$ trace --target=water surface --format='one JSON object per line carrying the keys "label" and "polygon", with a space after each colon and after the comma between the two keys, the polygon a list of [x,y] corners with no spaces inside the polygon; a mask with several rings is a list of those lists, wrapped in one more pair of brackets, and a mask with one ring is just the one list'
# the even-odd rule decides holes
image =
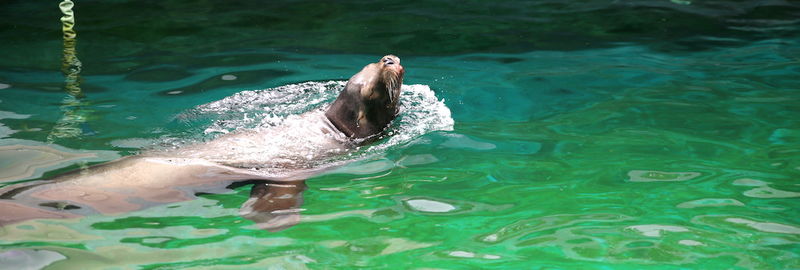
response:
{"label": "water surface", "polygon": [[390,52],[399,55],[406,70],[405,84],[427,85],[452,113],[453,128],[422,133],[398,144],[386,144],[341,168],[308,180],[299,224],[279,232],[263,231],[238,215],[239,206],[249,197],[247,185],[221,194],[198,194],[200,198],[116,216],[95,215],[73,220],[36,220],[0,228],[0,264],[52,269],[109,268],[179,269],[184,268],[379,268],[708,269],[800,269],[800,38],[800,5],[790,1],[649,1],[505,1],[501,3],[432,1],[401,3],[369,1],[243,3],[235,1],[81,1],[75,8],[81,96],[65,92],[59,12],[55,4],[16,0],[0,4],[0,178],[4,185],[47,178],[53,175],[151,148],[207,139],[202,131],[215,124],[211,121],[181,121],[180,115],[245,90],[266,89],[310,81],[345,80],[363,66]]}

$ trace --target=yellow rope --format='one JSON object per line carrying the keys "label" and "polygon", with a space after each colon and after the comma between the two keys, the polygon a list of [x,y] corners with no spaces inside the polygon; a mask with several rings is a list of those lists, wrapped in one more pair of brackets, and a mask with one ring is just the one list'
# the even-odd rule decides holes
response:
{"label": "yellow rope", "polygon": [[74,15],[72,8],[75,4],[69,0],[64,0],[58,5],[61,10],[63,15],[65,15],[61,18],[62,26],[62,31],[64,34],[64,40],[71,39],[75,39],[77,33],[73,29],[75,24]]}
{"label": "yellow rope", "polygon": [[71,95],[77,97],[83,96],[80,88],[79,79],[79,74],[81,70],[81,63],[77,57],[76,48],[76,38],[77,34],[73,28],[75,24],[75,18],[72,9],[74,3],[69,0],[65,0],[58,4],[64,16],[61,17],[63,37],[63,47],[62,70],[66,77],[66,91]]}
{"label": "yellow rope", "polygon": [[64,98],[60,107],[64,115],[57,123],[47,138],[48,142],[52,142],[57,138],[77,137],[83,134],[83,130],[79,126],[86,122],[89,111],[83,108],[87,103],[82,101],[83,95],[80,85],[80,79],[81,63],[77,56],[76,49],[76,32],[73,28],[75,25],[75,19],[73,10],[74,4],[71,0],[64,0],[58,5],[63,15],[61,18],[63,37],[63,45],[62,64],[61,69],[65,76],[65,90],[69,95]]}

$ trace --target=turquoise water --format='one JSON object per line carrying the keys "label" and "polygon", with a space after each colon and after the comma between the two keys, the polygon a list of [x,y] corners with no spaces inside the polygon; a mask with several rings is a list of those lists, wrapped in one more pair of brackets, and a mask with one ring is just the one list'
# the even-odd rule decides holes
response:
{"label": "turquoise water", "polygon": [[[89,1],[76,3],[77,56],[80,60],[80,95],[65,91],[60,14],[55,3],[12,1],[0,4],[0,177],[5,185],[35,180],[150,149],[209,139],[202,131],[221,122],[216,118],[185,121],[181,116],[245,90],[268,89],[310,81],[345,80],[365,65],[390,52],[399,56],[406,70],[405,85],[426,85],[450,111],[453,129],[428,127],[424,133],[396,141],[386,138],[343,167],[307,180],[298,224],[272,233],[239,216],[239,208],[248,198],[250,186],[123,214],[60,220],[32,220],[0,228],[0,268],[96,269],[101,268],[181,269],[186,268],[302,268],[465,269],[793,269],[800,268],[800,34],[800,4],[788,1],[654,1],[508,2],[296,2],[244,3],[233,1]],[[309,101],[296,98],[274,106],[282,108]],[[406,114],[407,125],[393,127],[396,132],[419,122]]]}

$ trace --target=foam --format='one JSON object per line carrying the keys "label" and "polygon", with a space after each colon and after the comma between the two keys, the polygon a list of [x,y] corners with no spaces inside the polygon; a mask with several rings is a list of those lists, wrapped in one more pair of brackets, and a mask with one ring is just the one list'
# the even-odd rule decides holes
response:
{"label": "foam", "polygon": [[[318,121],[327,105],[335,99],[346,84],[346,80],[345,81],[305,82],[261,90],[243,91],[217,101],[197,106],[177,116],[177,120],[190,126],[182,135],[162,138],[160,145],[182,155],[207,159],[234,166],[256,170],[262,173],[278,175],[286,172],[287,167],[291,169],[313,170],[343,164],[384,152],[388,149],[410,143],[420,136],[435,131],[448,131],[453,129],[454,122],[449,109],[427,85],[402,85],[399,107],[399,114],[388,129],[385,136],[372,145],[343,151],[318,152],[325,136],[314,137],[309,126]],[[254,133],[253,140],[225,141],[222,146],[232,146],[232,150],[201,148],[203,152],[191,152],[189,145],[196,145],[205,141],[211,141],[231,132]]]}

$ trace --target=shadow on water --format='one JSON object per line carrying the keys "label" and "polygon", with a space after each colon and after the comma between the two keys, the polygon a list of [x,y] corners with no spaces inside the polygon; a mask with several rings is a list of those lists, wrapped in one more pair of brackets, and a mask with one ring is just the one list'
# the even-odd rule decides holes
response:
{"label": "shadow on water", "polygon": [[59,139],[70,138],[74,138],[95,133],[88,126],[86,122],[92,111],[87,108],[90,104],[86,100],[80,85],[81,81],[80,73],[82,68],[82,64],[78,58],[76,50],[77,36],[76,32],[73,28],[75,25],[75,19],[73,10],[74,4],[72,1],[67,0],[60,2],[59,7],[64,15],[61,19],[62,23],[63,39],[63,49],[61,70],[65,77],[65,82],[64,89],[68,95],[64,98],[60,107],[63,114],[62,118],[58,121],[51,132],[47,137],[47,142],[51,143]]}
{"label": "shadow on water", "polygon": [[243,185],[252,184],[249,198],[241,207],[239,215],[255,222],[258,228],[274,232],[280,231],[292,227],[300,222],[300,213],[303,200],[303,193],[307,188],[305,181],[278,182],[264,181],[250,181],[246,182],[241,182],[230,185],[226,188],[234,189]]}

